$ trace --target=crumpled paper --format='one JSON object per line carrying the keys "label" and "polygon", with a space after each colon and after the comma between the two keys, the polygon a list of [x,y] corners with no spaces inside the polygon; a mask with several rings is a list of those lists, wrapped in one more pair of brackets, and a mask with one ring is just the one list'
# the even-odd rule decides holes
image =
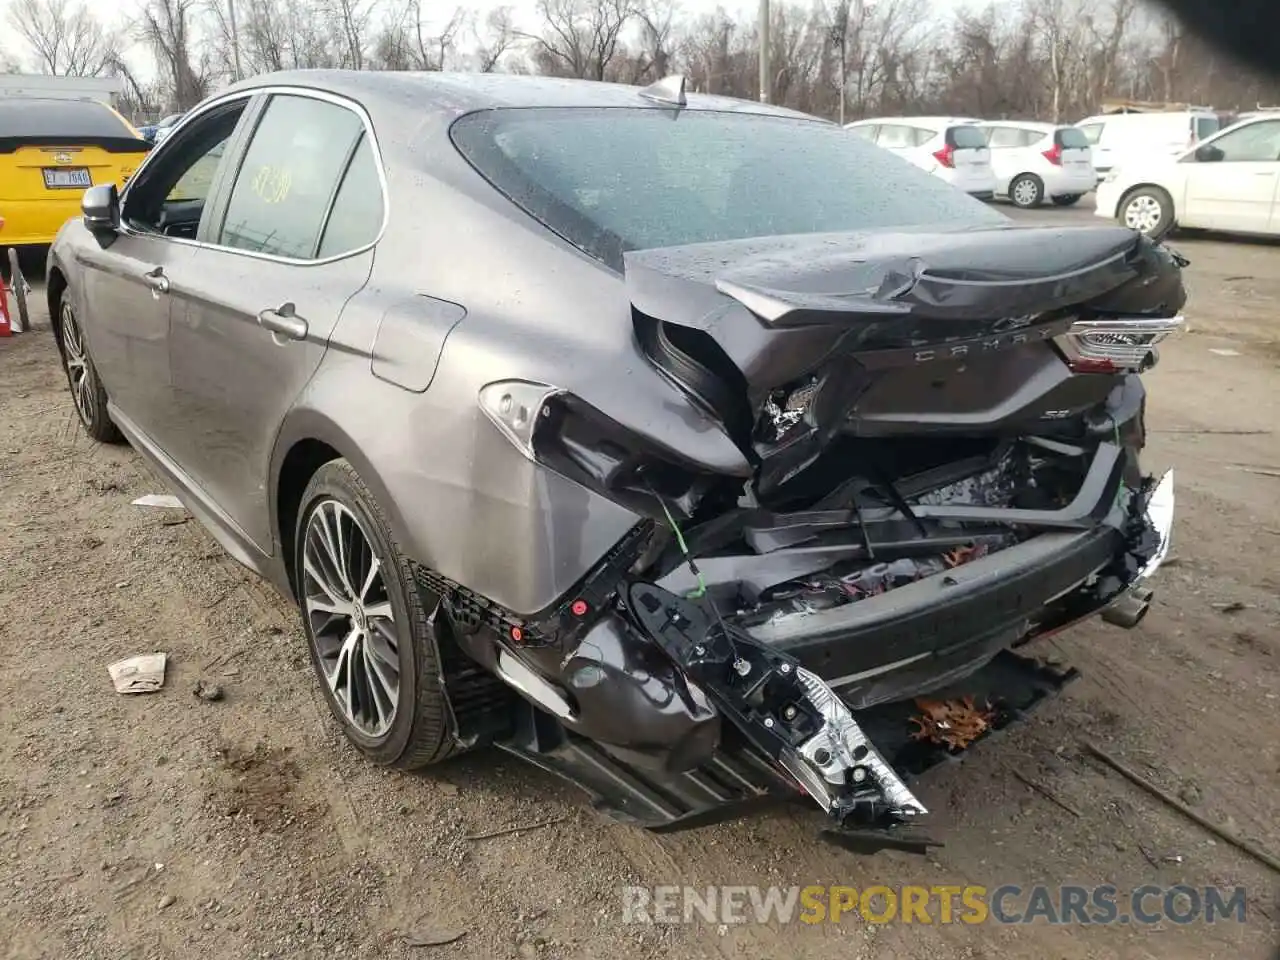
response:
{"label": "crumpled paper", "polygon": [[123,659],[109,665],[108,670],[116,690],[119,694],[134,694],[156,692],[160,690],[164,682],[167,655],[162,652],[152,654],[140,655]]}

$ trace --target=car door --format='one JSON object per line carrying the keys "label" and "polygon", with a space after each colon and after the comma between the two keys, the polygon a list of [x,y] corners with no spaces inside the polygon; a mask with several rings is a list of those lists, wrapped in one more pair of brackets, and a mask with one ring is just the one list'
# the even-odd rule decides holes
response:
{"label": "car door", "polygon": [[366,284],[386,211],[380,158],[369,119],[358,105],[342,99],[299,91],[270,94],[247,140],[237,174],[211,224],[202,226],[202,246],[196,255],[197,276],[187,310],[173,316],[169,343],[175,407],[182,410],[189,427],[173,440],[203,491],[240,533],[267,552],[273,543],[266,500],[269,457],[282,419],[318,367],[345,302]]}
{"label": "car door", "polygon": [[246,100],[240,99],[210,109],[180,136],[153,150],[121,196],[121,229],[109,244],[88,245],[78,255],[81,268],[80,310],[84,332],[115,411],[129,421],[128,425],[154,441],[167,432],[171,378],[168,337],[172,310],[182,308],[188,296],[198,223],[222,171],[226,144],[236,134]]}
{"label": "car door", "polygon": [[1182,225],[1243,232],[1266,233],[1271,227],[1273,206],[1280,176],[1280,119],[1258,121],[1226,132],[1206,142],[1182,160],[1185,171],[1185,198],[1178,218]]}

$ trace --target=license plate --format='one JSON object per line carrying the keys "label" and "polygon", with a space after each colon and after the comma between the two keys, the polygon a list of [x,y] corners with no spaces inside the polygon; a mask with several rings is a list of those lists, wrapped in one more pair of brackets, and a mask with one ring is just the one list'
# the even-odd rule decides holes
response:
{"label": "license plate", "polygon": [[85,188],[92,186],[89,169],[83,168],[43,168],[42,171],[45,185],[47,189],[62,189]]}

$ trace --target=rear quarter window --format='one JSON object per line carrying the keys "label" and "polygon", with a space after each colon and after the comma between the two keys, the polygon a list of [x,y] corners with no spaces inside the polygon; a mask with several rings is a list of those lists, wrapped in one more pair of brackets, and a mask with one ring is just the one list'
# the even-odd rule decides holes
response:
{"label": "rear quarter window", "polygon": [[951,146],[958,149],[987,148],[987,140],[982,130],[974,125],[960,125],[947,128],[946,141]]}

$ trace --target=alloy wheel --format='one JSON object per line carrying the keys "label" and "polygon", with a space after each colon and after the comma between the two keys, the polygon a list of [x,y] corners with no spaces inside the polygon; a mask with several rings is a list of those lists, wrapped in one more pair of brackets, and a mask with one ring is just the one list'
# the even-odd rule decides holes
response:
{"label": "alloy wheel", "polygon": [[386,735],[393,723],[399,703],[400,681],[399,638],[382,558],[377,555],[370,538],[353,512],[335,499],[324,499],[314,508],[306,524],[301,577],[303,606],[321,673],[346,722],[359,734],[375,740]]}
{"label": "alloy wheel", "polygon": [[1124,222],[1127,227],[1134,229],[1144,234],[1150,233],[1156,229],[1163,216],[1163,212],[1160,202],[1154,197],[1149,194],[1140,194],[1129,201],[1124,212]]}
{"label": "alloy wheel", "polygon": [[82,420],[87,426],[93,423],[98,413],[95,386],[95,373],[88,357],[74,311],[69,302],[64,298],[59,311],[59,319],[66,367],[74,403]]}

